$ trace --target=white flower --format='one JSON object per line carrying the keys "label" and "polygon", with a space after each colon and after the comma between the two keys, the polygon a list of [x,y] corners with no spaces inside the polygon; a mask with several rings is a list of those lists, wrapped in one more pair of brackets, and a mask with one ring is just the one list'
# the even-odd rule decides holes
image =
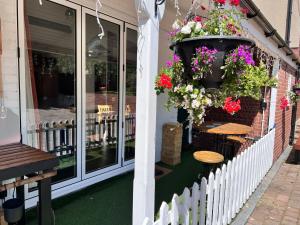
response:
{"label": "white flower", "polygon": [[197,97],[197,95],[196,94],[192,94],[191,97],[192,99],[196,99]]}
{"label": "white flower", "polygon": [[199,22],[197,22],[195,28],[195,32],[200,32],[202,28],[202,24]]}
{"label": "white flower", "polygon": [[177,92],[179,89],[180,88],[176,86],[174,89],[174,92]]}
{"label": "white flower", "polygon": [[193,85],[187,85],[186,87],[186,91],[189,92],[193,92]]}
{"label": "white flower", "polygon": [[212,103],[211,99],[207,98],[207,105],[210,106],[212,105]]}
{"label": "white flower", "polygon": [[190,34],[191,32],[191,28],[188,26],[186,25],[181,28],[181,33],[186,34]]}
{"label": "white flower", "polygon": [[203,88],[201,88],[200,91],[201,93],[205,93],[205,89]]}
{"label": "white flower", "polygon": [[201,103],[197,100],[193,100],[192,103],[192,108],[199,108],[200,104]]}
{"label": "white flower", "polygon": [[172,26],[172,29],[175,30],[179,30],[181,28],[180,23],[181,22],[177,19],[178,20],[175,20]]}
{"label": "white flower", "polygon": [[192,28],[195,26],[196,22],[194,21],[190,21],[187,23],[187,27],[188,25],[191,29]]}

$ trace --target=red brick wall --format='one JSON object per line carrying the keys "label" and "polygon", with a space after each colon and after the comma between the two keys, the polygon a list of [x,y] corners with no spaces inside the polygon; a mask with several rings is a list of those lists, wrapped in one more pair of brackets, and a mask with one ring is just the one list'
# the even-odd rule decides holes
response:
{"label": "red brick wall", "polygon": [[[278,86],[277,99],[276,108],[275,121],[276,125],[275,144],[274,155],[274,159],[275,161],[288,146],[289,144],[289,140],[291,129],[291,127],[292,107],[289,107],[289,108],[285,110],[281,110],[280,107],[280,99],[284,96],[286,95],[288,83],[289,74],[295,74],[295,71],[286,64],[283,64],[279,72],[278,82],[279,80]],[[294,84],[295,80],[295,76],[292,76],[292,85]]]}

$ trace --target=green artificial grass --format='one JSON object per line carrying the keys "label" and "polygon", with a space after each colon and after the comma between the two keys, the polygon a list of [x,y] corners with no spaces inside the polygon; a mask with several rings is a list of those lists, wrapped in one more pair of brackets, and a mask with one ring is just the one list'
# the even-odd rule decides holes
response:
{"label": "green artificial grass", "polygon": [[[133,181],[133,171],[125,174],[109,179],[77,192],[58,199],[53,200],[53,206],[55,213],[55,217],[56,225],[132,225],[132,203]],[[158,211],[162,201],[170,202],[174,193],[181,194],[184,188],[192,186],[193,182],[197,180],[197,176],[201,171],[201,167],[199,163],[193,159],[192,152],[191,150],[182,152],[182,163],[174,167],[159,163],[160,166],[168,168],[172,170],[172,172],[164,176],[157,181],[156,180],[155,201],[155,211]],[[37,224],[36,217],[36,209],[32,209],[27,212],[27,219],[29,225],[33,225]]]}

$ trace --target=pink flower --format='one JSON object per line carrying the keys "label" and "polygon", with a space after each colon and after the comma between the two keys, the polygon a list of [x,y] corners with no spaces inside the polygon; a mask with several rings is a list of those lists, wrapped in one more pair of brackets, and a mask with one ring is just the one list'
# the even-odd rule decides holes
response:
{"label": "pink flower", "polygon": [[193,20],[196,22],[201,22],[202,20],[203,19],[199,16],[195,16]]}
{"label": "pink flower", "polygon": [[206,7],[203,5],[201,5],[201,9],[204,10],[206,10]]}
{"label": "pink flower", "polygon": [[171,81],[171,77],[164,73],[162,73],[157,81],[156,85],[158,86],[156,87],[162,88],[171,89],[173,85]]}
{"label": "pink flower", "polygon": [[240,0],[230,0],[230,5],[235,6],[239,6],[240,2]]}
{"label": "pink flower", "polygon": [[233,115],[240,110],[241,110],[240,101],[241,100],[234,101],[233,102],[232,97],[227,97],[225,100],[224,104],[223,109],[230,114]]}
{"label": "pink flower", "polygon": [[223,5],[226,3],[226,0],[214,0],[216,4],[217,3]]}
{"label": "pink flower", "polygon": [[281,98],[280,101],[280,108],[281,110],[285,110],[289,105],[289,101],[288,100],[285,96]]}
{"label": "pink flower", "polygon": [[242,8],[241,11],[244,15],[247,15],[249,12],[248,8]]}

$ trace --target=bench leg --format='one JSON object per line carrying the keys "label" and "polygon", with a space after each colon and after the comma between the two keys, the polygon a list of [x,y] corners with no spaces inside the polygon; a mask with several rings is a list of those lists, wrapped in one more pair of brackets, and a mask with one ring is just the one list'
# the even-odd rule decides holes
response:
{"label": "bench leg", "polygon": [[38,182],[39,190],[39,225],[53,225],[52,209],[51,204],[51,178],[46,178],[48,179],[44,179]]}

